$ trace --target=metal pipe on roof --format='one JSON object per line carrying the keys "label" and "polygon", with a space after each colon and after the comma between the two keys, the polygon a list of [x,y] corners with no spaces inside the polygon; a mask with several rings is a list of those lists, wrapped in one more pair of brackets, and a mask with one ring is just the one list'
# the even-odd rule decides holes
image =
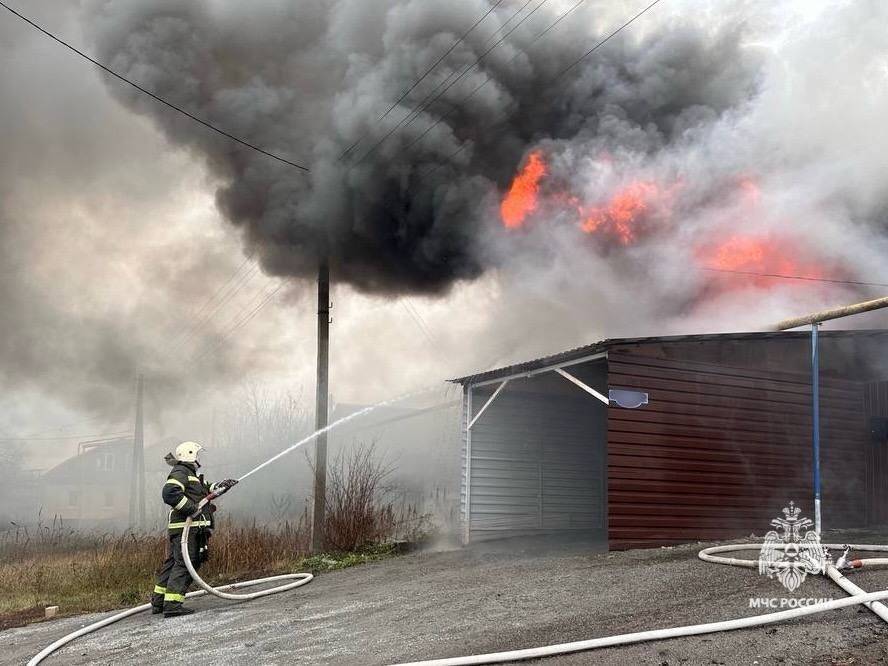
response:
{"label": "metal pipe on roof", "polygon": [[888,296],[877,299],[817,312],[803,316],[784,320],[780,322],[775,326],[774,330],[780,331],[845,317],[883,308],[888,307]]}

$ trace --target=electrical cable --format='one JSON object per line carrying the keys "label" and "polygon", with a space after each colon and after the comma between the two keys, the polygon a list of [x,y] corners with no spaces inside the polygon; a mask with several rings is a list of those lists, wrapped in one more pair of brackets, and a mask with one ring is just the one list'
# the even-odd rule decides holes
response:
{"label": "electrical cable", "polygon": [[[598,41],[595,45],[557,74],[552,82],[556,82],[583,60],[588,57],[621,32],[662,0],[656,0],[627,20],[606,36]],[[528,46],[532,45],[581,5],[584,0],[580,0],[535,38]],[[415,139],[404,147],[405,152],[416,143],[424,137],[444,120],[452,115],[453,110],[444,114],[439,118],[434,123]],[[463,104],[475,94],[489,82],[490,76],[459,102],[457,107]],[[451,161],[466,148],[468,144],[464,142],[461,146],[446,157],[446,163]],[[443,166],[445,162],[440,162],[429,170],[424,176],[429,177]],[[488,132],[498,125],[500,121],[496,121],[481,128],[480,133]]]}
{"label": "electrical cable", "polygon": [[414,321],[419,329],[427,339],[434,349],[436,344],[434,337],[422,318],[411,303],[406,298],[401,301],[402,306]]}
{"label": "electrical cable", "polygon": [[[486,76],[484,80],[462,99],[454,105],[454,109],[444,113],[419,135],[404,146],[403,151],[406,152],[426,136],[446,119],[452,117],[455,112],[492,80],[490,76]],[[576,3],[558,17],[547,27],[530,41],[525,48],[529,49],[540,39],[557,26],[563,20],[580,6],[586,0],[579,0]],[[446,158],[450,160],[463,150],[467,144],[463,143],[460,148]],[[524,52],[517,52],[508,63],[510,65],[521,56],[525,54]],[[441,162],[424,175],[429,176],[442,166]]]}
{"label": "electrical cable", "polygon": [[[539,4],[498,40],[484,51],[473,63],[469,65],[454,79],[449,82],[437,95],[434,90],[416,107],[410,111],[393,127],[382,137],[359,159],[350,166],[354,167],[360,165],[372,154],[391,136],[400,128],[409,125],[453,86],[461,80],[490,53],[504,41],[549,0],[542,0]],[[528,0],[510,17],[509,21],[525,9],[532,0]]]}
{"label": "electrical cable", "polygon": [[[600,40],[591,48],[562,70],[554,77],[553,83],[557,81],[613,38],[632,24],[656,5],[663,0],[655,0]],[[444,114],[422,133],[405,146],[405,151],[423,138],[446,118],[452,115],[453,111]],[[568,10],[551,25],[533,40],[531,44],[544,35],[578,7],[582,2],[578,2]],[[464,103],[480,90],[491,79],[488,77],[457,104],[457,108]],[[377,145],[381,145],[398,127],[397,125],[392,131],[381,139]],[[447,159],[450,160],[465,148],[465,143]],[[443,165],[439,163],[425,175],[430,175]],[[360,164],[374,150],[372,149],[355,164]],[[418,114],[405,123],[405,126],[411,124],[418,116]],[[494,123],[481,131],[487,131],[498,123]],[[437,101],[446,89],[430,102]],[[430,105],[426,105],[419,109],[420,113]],[[545,1],[545,0],[530,13],[535,12]],[[514,31],[514,27],[504,38]],[[460,77],[464,76],[466,71]]]}
{"label": "electrical cable", "polygon": [[197,337],[201,328],[205,326],[219,314],[227,304],[231,302],[236,295],[249,283],[259,270],[258,265],[253,265],[240,279],[236,281],[217,304],[200,320],[194,324],[179,342],[172,347],[172,352],[180,351],[191,340]]}
{"label": "electrical cable", "polygon": [[163,98],[120,74],[39,25],[0,0],[0,6],[42,33],[79,56],[121,81],[129,85],[158,102],[172,109],[205,127],[239,144],[280,162],[296,168],[305,172],[310,172],[309,168],[261,148],[256,145],[238,137],[189,112],[183,108]]}
{"label": "electrical cable", "polygon": [[[467,30],[415,81],[377,120],[374,126],[386,118],[393,109],[402,101],[461,43],[505,0],[496,0],[496,2]],[[369,130],[363,134],[354,142],[339,156],[339,161],[345,157],[367,137]]]}
{"label": "electrical cable", "polygon": [[110,438],[132,434],[129,430],[116,432],[92,434],[74,435],[47,437],[27,437],[5,438],[0,438],[0,442],[4,443],[19,442],[42,441],[61,441],[77,439],[84,440],[95,440],[105,438]]}
{"label": "electrical cable", "polygon": [[808,281],[857,286],[888,287],[888,283],[877,283],[858,281],[823,278],[818,278],[807,276],[801,276],[780,274],[764,273],[749,271],[722,269],[707,267],[701,269],[708,272],[714,272],[739,275],[761,277]]}
{"label": "electrical cable", "polygon": [[216,301],[216,300],[221,294],[240,274],[243,269],[250,260],[250,257],[246,257],[237,268],[235,272],[223,283],[199,309],[192,314],[192,318],[195,319],[202,315],[207,308]]}
{"label": "electrical cable", "polygon": [[617,35],[632,24],[656,5],[663,0],[655,0],[647,6],[605,37],[555,76],[554,81],[558,81],[563,76]]}
{"label": "electrical cable", "polygon": [[198,362],[211,354],[221,347],[234,333],[255,318],[258,314],[287,283],[281,282],[279,285],[265,295],[264,299],[247,314],[243,315],[235,322],[233,317],[233,325],[221,335],[220,339],[212,346],[197,356],[193,357],[194,362]]}

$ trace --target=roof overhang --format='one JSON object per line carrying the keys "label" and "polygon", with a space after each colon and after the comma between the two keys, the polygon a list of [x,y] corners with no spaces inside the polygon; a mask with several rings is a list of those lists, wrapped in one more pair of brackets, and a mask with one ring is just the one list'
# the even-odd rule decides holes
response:
{"label": "roof overhang", "polygon": [[[608,350],[617,347],[639,345],[680,343],[684,342],[749,341],[776,339],[809,339],[811,334],[807,331],[769,331],[767,332],[747,332],[716,334],[682,335],[608,339],[548,356],[448,380],[453,383],[476,386],[512,379],[532,376],[539,373],[606,357]],[[888,329],[867,329],[865,330],[831,330],[820,331],[821,338],[840,337],[888,337]]]}

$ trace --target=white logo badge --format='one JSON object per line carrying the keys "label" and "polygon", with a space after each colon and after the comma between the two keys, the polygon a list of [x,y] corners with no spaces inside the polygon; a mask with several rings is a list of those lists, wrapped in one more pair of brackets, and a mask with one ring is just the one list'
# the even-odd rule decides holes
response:
{"label": "white logo badge", "polygon": [[789,506],[783,509],[784,518],[773,519],[770,524],[777,529],[769,531],[766,535],[760,552],[759,563],[759,573],[779,580],[790,593],[797,589],[809,574],[820,574],[824,569],[828,555],[826,549],[821,545],[819,536],[815,531],[806,529],[814,523],[809,518],[799,518],[801,510],[794,506],[794,502],[790,502]]}

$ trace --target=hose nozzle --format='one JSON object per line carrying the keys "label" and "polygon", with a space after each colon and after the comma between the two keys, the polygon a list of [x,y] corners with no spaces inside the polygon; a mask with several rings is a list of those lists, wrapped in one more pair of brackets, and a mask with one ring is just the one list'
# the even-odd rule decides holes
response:
{"label": "hose nozzle", "polygon": [[836,563],[836,567],[840,570],[844,570],[853,568],[853,567],[848,558],[851,548],[848,544],[843,546],[843,554],[841,555]]}

